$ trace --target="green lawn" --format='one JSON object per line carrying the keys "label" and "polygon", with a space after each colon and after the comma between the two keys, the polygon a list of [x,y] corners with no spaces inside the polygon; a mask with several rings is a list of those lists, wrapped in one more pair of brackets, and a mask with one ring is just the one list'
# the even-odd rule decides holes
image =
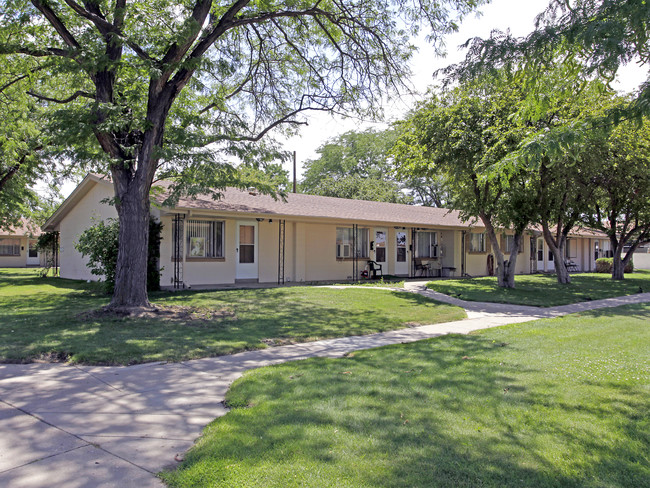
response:
{"label": "green lawn", "polygon": [[171,487],[475,487],[648,487],[650,468],[650,305],[644,304],[486,330],[467,336],[452,336],[354,353],[344,359],[313,359],[254,370],[233,384],[226,401],[234,410],[210,424],[177,471],[161,474]]}
{"label": "green lawn", "polygon": [[54,278],[38,278],[36,270],[0,269],[0,362],[28,361],[40,358],[61,358],[74,363],[99,364],[130,364],[152,361],[174,361],[227,354],[291,342],[303,342],[326,338],[366,334],[422,324],[431,324],[462,319],[466,316],[462,309],[438,303],[410,293],[364,288],[333,289],[314,287],[299,287],[214,291],[161,292],[151,295],[153,303],[191,307],[207,314],[212,310],[222,311],[222,317],[199,320],[167,320],[159,319],[90,318],[82,313],[108,304],[109,297],[101,293],[98,284]]}
{"label": "green lawn", "polygon": [[427,285],[430,289],[465,300],[472,301],[493,302],[548,307],[634,294],[641,291],[650,293],[650,271],[644,270],[638,270],[631,274],[626,274],[623,281],[612,280],[610,275],[593,273],[571,274],[571,284],[558,284],[555,275],[538,274],[534,275],[516,275],[515,280],[515,289],[498,288],[496,277],[484,277],[464,279],[432,281]]}

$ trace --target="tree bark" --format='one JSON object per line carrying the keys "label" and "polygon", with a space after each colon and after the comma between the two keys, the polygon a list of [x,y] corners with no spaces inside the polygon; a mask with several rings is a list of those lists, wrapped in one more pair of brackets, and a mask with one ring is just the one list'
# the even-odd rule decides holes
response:
{"label": "tree bark", "polygon": [[486,232],[490,240],[497,263],[497,282],[499,287],[508,288],[515,288],[515,282],[514,280],[518,248],[521,241],[521,234],[515,236],[514,256],[512,252],[509,260],[505,261],[503,251],[502,253],[496,232],[488,215],[481,214],[480,217],[486,228]]}
{"label": "tree bark", "polygon": [[[565,258],[565,252],[567,240],[567,234],[558,232],[557,238],[554,238],[551,232],[547,222],[542,222],[542,230],[545,241],[554,258],[554,264],[557,280],[558,283],[563,284],[571,283],[571,278],[566,265]],[[561,223],[558,223],[558,230]]]}
{"label": "tree bark", "polygon": [[153,308],[148,299],[147,284],[148,227],[150,212],[149,185],[140,178],[130,178],[126,175],[127,171],[113,171],[114,185],[117,198],[116,206],[119,219],[119,241],[114,293],[108,308],[118,311],[130,312]]}
{"label": "tree bark", "polygon": [[[624,280],[624,270],[626,262],[621,259],[621,255],[623,250],[623,239],[621,239],[614,248],[613,260],[612,267],[612,280]],[[614,244],[614,239],[610,239],[610,243]]]}
{"label": "tree bark", "polygon": [[497,267],[497,272],[499,284],[500,287],[510,288],[515,289],[515,273],[519,247],[523,236],[521,234],[515,233],[513,241],[513,249],[512,249],[508,260],[504,260],[503,263],[502,268]]}

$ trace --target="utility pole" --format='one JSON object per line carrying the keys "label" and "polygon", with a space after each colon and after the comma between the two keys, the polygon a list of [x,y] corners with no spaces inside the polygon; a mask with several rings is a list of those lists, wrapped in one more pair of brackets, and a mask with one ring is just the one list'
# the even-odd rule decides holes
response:
{"label": "utility pole", "polygon": [[296,151],[293,151],[293,193],[297,193],[297,178],[296,159]]}

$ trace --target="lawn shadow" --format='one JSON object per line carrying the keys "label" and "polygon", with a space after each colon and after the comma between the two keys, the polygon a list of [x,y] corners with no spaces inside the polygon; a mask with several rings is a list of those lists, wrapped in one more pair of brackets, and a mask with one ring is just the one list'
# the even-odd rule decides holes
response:
{"label": "lawn shadow", "polygon": [[[265,368],[254,372],[235,383],[228,395],[229,404],[239,407],[210,426],[201,442],[189,454],[179,473],[207,467],[225,476],[224,466],[245,466],[252,480],[264,476],[265,486],[284,486],[288,470],[297,475],[297,486],[496,486],[641,486],[649,473],[639,457],[648,435],[638,435],[648,413],[648,402],[640,389],[617,389],[621,396],[598,398],[598,406],[582,409],[579,404],[557,400],[557,384],[538,385],[530,380],[541,371],[505,361],[503,351],[518,346],[497,344],[482,336],[448,336],[426,341],[359,352],[340,360],[317,359]],[[621,418],[614,432],[621,440],[613,443],[593,436],[595,431],[578,427],[615,413]],[[560,470],[547,446],[565,455],[565,464]],[[300,467],[317,466],[317,473],[304,474]],[[548,415],[549,409],[558,409],[558,415]],[[222,482],[243,482],[225,477]],[[631,410],[637,412],[634,416],[624,415]],[[170,473],[173,482],[178,473]]]}
{"label": "lawn shadow", "polygon": [[[427,299],[404,292],[378,291],[364,289],[282,288],[242,290],[161,292],[151,293],[152,303],[195,307],[200,310],[227,310],[226,317],[196,320],[153,318],[98,317],[82,313],[106,305],[109,296],[94,292],[86,283],[69,280],[52,280],[62,293],[35,293],[27,301],[23,295],[0,296],[0,300],[8,312],[0,329],[4,347],[0,347],[0,355],[6,361],[67,357],[74,362],[103,365],[136,363],[163,360],[175,361],[226,354],[271,346],[329,338],[360,335],[402,328],[419,322],[408,320],[413,303],[421,309],[419,313],[432,319],[418,321],[427,323],[459,318],[464,314],[460,309],[434,303]],[[376,309],[372,300],[381,300],[387,296],[397,298],[405,313],[401,315],[385,307]],[[20,278],[22,286],[40,278]],[[355,301],[357,295],[369,298]]]}

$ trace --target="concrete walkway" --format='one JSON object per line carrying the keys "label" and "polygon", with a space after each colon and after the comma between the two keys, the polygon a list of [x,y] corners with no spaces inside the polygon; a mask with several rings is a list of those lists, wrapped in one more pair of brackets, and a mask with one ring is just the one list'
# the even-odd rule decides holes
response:
{"label": "concrete walkway", "polygon": [[222,400],[230,384],[248,369],[311,357],[340,357],[351,351],[396,343],[405,343],[452,333],[467,333],[474,330],[594,309],[650,301],[650,293],[545,309],[508,305],[466,302],[426,290],[425,282],[407,282],[407,290],[465,308],[468,314],[467,320],[406,329],[370,335],[327,340],[178,363],[152,363],[128,367],[95,367],[52,364],[0,365],[0,485],[14,488],[51,486],[80,487],[159,487],[164,485],[154,475],[162,469],[175,466],[180,455],[190,448],[206,424],[227,412]]}

